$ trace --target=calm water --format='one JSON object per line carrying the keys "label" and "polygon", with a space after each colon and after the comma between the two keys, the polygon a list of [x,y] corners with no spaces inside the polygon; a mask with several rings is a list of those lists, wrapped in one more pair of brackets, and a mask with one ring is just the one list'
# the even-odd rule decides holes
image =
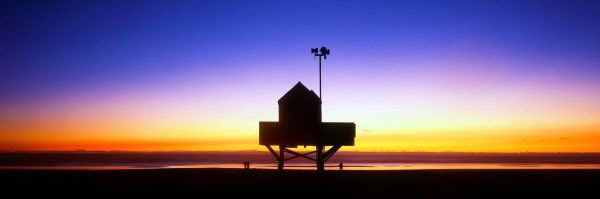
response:
{"label": "calm water", "polygon": [[[417,170],[440,169],[600,169],[600,164],[504,164],[482,163],[380,163],[374,164],[370,163],[356,164],[357,163],[350,164],[344,164],[344,170]],[[191,164],[189,165],[139,165],[117,166],[113,165],[107,166],[0,166],[0,169],[26,169],[49,170],[112,170],[135,169],[158,169],[181,168],[243,168],[243,164]],[[316,169],[313,164],[294,163],[296,164],[286,164],[286,169],[312,170]],[[252,164],[250,168],[267,169],[277,169],[276,164]],[[326,164],[326,170],[338,170],[339,168],[337,164]]]}

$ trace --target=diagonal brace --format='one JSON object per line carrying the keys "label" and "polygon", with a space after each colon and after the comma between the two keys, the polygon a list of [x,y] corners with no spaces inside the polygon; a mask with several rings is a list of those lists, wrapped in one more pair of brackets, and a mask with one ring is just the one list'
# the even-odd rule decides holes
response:
{"label": "diagonal brace", "polygon": [[327,151],[324,155],[324,162],[326,162],[329,158],[333,156],[333,154],[337,152],[342,146],[340,145],[336,145],[334,146]]}
{"label": "diagonal brace", "polygon": [[297,158],[298,157],[302,157],[307,159],[311,159],[311,157],[310,156],[306,156],[312,154],[312,153],[316,153],[316,151],[308,152],[303,154],[299,154],[296,152],[286,149],[286,152],[290,153],[295,155],[295,156],[287,158],[285,158],[285,161]]}
{"label": "diagonal brace", "polygon": [[272,149],[270,145],[265,145],[267,148],[277,160],[280,160],[280,156]]}
{"label": "diagonal brace", "polygon": [[284,151],[295,155],[295,157],[288,158],[290,159],[300,156],[298,157],[302,157],[310,160],[316,161],[317,160],[307,155],[310,154],[317,152],[315,151],[304,154],[301,154],[288,149],[284,149],[286,150]]}

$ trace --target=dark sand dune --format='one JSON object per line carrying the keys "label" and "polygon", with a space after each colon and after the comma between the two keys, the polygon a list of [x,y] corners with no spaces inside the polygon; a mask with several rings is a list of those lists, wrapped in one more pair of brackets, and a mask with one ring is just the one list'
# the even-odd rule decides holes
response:
{"label": "dark sand dune", "polygon": [[67,170],[0,170],[0,177],[3,183],[2,189],[5,194],[18,194],[22,196],[43,194],[47,196],[105,196],[109,197],[127,195],[135,196],[165,194],[172,196],[187,195],[196,198],[209,198],[213,196],[228,196],[243,197],[247,196],[284,197],[302,197],[321,198],[321,196],[382,198],[428,197],[478,197],[482,198],[497,197],[520,198],[526,196],[542,197],[546,196],[551,197],[565,196],[573,198],[580,196],[597,197],[600,192],[597,182],[600,176],[600,170],[428,170],[394,171],[327,171],[321,174],[311,171],[288,170],[281,172],[274,170],[261,170],[253,169],[246,171],[239,169],[152,169],[148,170],[111,170],[89,171]]}

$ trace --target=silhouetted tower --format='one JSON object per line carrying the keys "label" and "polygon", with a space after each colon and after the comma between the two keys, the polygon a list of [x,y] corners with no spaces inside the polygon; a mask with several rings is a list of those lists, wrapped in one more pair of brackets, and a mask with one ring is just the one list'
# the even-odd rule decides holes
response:
{"label": "silhouetted tower", "polygon": [[[319,57],[319,96],[299,82],[278,100],[279,110],[279,122],[267,122],[263,121],[259,122],[259,144],[267,146],[267,148],[278,161],[278,169],[283,170],[285,161],[300,157],[315,161],[318,171],[323,171],[325,162],[338,150],[343,146],[354,146],[354,141],[356,128],[354,123],[329,122],[322,122],[322,104],[321,81],[321,58],[326,59],[330,52],[328,48],[322,47],[320,49],[312,48],[311,53]],[[310,146],[315,146],[317,150],[307,153],[299,153],[291,150],[288,148],[295,148],[299,145]],[[279,145],[279,154],[272,149],[271,145]],[[295,156],[284,158],[286,152]],[[333,146],[325,152],[323,152],[326,146]],[[315,158],[308,155],[315,153]]]}

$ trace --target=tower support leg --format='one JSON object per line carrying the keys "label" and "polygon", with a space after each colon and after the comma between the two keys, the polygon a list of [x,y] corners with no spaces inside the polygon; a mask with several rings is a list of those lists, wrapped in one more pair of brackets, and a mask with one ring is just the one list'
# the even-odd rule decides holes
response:
{"label": "tower support leg", "polygon": [[286,149],[285,145],[279,145],[280,153],[278,160],[278,170],[283,170],[284,166],[284,162],[285,160],[284,156],[285,150]]}
{"label": "tower support leg", "polygon": [[319,144],[316,148],[316,156],[317,156],[316,160],[317,171],[324,171],[324,161],[325,157],[323,153],[324,146],[320,145]]}

